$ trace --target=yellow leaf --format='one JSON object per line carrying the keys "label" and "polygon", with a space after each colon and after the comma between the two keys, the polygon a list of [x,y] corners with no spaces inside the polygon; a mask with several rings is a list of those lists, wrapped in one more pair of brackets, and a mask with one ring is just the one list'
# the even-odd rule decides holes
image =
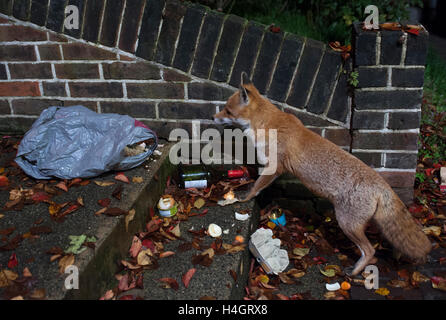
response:
{"label": "yellow leaf", "polygon": [[4,166],[3,168],[2,166],[0,169],[0,174],[4,174],[3,173],[5,170]]}
{"label": "yellow leaf", "polygon": [[325,270],[320,269],[320,272],[324,275],[328,277],[334,277],[336,275],[336,271],[333,269],[328,269],[324,271]]}
{"label": "yellow leaf", "polygon": [[204,206],[205,202],[206,201],[202,198],[197,199],[194,203],[194,207],[198,209],[199,209]]}
{"label": "yellow leaf", "polygon": [[74,264],[75,260],[75,258],[73,254],[72,254],[62,257],[59,261],[59,272],[62,274],[64,274],[66,268]]}
{"label": "yellow leaf", "polygon": [[132,178],[132,182],[135,183],[141,183],[143,182],[143,178],[139,176],[136,176]]}
{"label": "yellow leaf", "polygon": [[115,184],[115,182],[109,181],[94,181],[94,183],[102,187],[105,187],[110,186]]}
{"label": "yellow leaf", "polygon": [[4,214],[0,214],[0,219],[4,217]]}
{"label": "yellow leaf", "polygon": [[131,209],[128,213],[125,218],[125,222],[126,232],[128,232],[128,228],[129,222],[130,222],[134,219],[135,213],[136,212],[135,209]]}
{"label": "yellow leaf", "polygon": [[260,275],[256,277],[257,280],[265,284],[267,284],[269,281],[269,277],[266,275]]}
{"label": "yellow leaf", "polygon": [[276,226],[276,224],[270,221],[269,222],[268,220],[267,225],[270,229],[274,229]]}
{"label": "yellow leaf", "polygon": [[441,232],[441,227],[439,226],[429,226],[431,227],[427,227],[423,228],[423,232],[427,235],[434,235],[438,237],[440,236]]}
{"label": "yellow leaf", "polygon": [[143,266],[144,266],[148,265],[152,263],[150,256],[152,256],[152,253],[150,249],[148,249],[140,251],[137,257],[137,261],[138,265]]}
{"label": "yellow leaf", "polygon": [[375,293],[379,294],[380,295],[385,296],[389,295],[390,291],[386,288],[382,287],[384,288],[380,288],[376,290],[375,289]]}
{"label": "yellow leaf", "polygon": [[180,225],[178,223],[171,231],[171,233],[175,235],[175,236],[179,238],[180,237],[181,237]]}
{"label": "yellow leaf", "polygon": [[293,254],[297,255],[298,256],[302,257],[308,254],[310,250],[310,248],[296,248],[294,249],[293,250]]}

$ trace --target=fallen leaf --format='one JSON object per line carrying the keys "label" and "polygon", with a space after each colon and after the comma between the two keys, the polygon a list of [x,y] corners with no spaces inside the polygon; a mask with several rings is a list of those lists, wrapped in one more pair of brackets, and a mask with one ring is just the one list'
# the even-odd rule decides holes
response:
{"label": "fallen leaf", "polygon": [[40,289],[36,289],[31,292],[30,297],[32,299],[44,299],[46,294],[45,291],[46,290],[42,288]]}
{"label": "fallen leaf", "polygon": [[8,177],[4,176],[5,175],[0,175],[0,187],[5,187],[9,185],[9,181]]}
{"label": "fallen leaf", "polygon": [[175,290],[177,290],[179,289],[179,285],[177,281],[175,279],[171,278],[161,278],[157,280],[164,283],[164,288],[171,288]]}
{"label": "fallen leaf", "polygon": [[171,256],[175,254],[175,252],[171,251],[166,251],[160,254],[160,258],[165,258]]}
{"label": "fallen leaf", "polygon": [[430,278],[424,275],[417,271],[414,271],[412,275],[412,282],[417,284],[421,282],[425,282],[430,281]]}
{"label": "fallen leaf", "polygon": [[375,289],[375,293],[380,294],[378,295],[386,296],[390,294],[390,292],[387,288],[381,287],[383,288],[380,288],[376,290]]}
{"label": "fallen leaf", "polygon": [[186,288],[188,288],[190,281],[193,276],[197,270],[196,268],[191,268],[183,275],[182,280],[183,283]]}
{"label": "fallen leaf", "polygon": [[114,290],[109,290],[104,294],[105,295],[101,297],[100,300],[111,300],[114,296],[115,295],[113,291]]}
{"label": "fallen leaf", "polygon": [[132,258],[138,257],[137,256],[141,250],[142,246],[141,240],[136,236],[134,236],[132,242],[131,249],[130,247],[129,252]]}
{"label": "fallen leaf", "polygon": [[125,183],[130,183],[129,179],[126,177],[124,173],[119,173],[113,178],[116,180],[121,181]]}
{"label": "fallen leaf", "polygon": [[95,211],[95,215],[99,216],[100,215],[104,213],[104,212],[109,208],[105,207],[101,209],[96,212]]}
{"label": "fallen leaf", "polygon": [[298,255],[296,256],[302,257],[308,254],[310,250],[310,248],[294,248],[293,250],[293,254]]}
{"label": "fallen leaf", "polygon": [[202,198],[197,199],[194,203],[194,207],[198,209],[199,209],[204,206],[205,202],[206,201]]}
{"label": "fallen leaf", "polygon": [[134,183],[138,183],[138,184],[143,182],[143,178],[139,176],[136,176],[132,178],[132,182]]}
{"label": "fallen leaf", "polygon": [[68,254],[70,255],[66,255],[59,260],[59,272],[62,274],[64,274],[66,268],[74,264],[75,260],[75,258],[73,254]]}
{"label": "fallen leaf", "polygon": [[115,182],[111,181],[94,181],[95,184],[102,187],[107,187],[115,184]]}
{"label": "fallen leaf", "polygon": [[237,281],[237,274],[234,270],[230,269],[229,272],[231,276],[234,280],[236,283]]}
{"label": "fallen leaf", "polygon": [[8,268],[11,269],[15,268],[18,264],[18,261],[15,253],[12,253],[12,254],[9,259],[8,264]]}
{"label": "fallen leaf", "polygon": [[180,225],[178,223],[170,232],[174,235],[179,238],[181,237]]}
{"label": "fallen leaf", "polygon": [[111,207],[113,208],[107,208],[103,213],[106,215],[111,216],[115,216],[126,215],[128,212],[119,208],[115,207]]}
{"label": "fallen leaf", "polygon": [[23,271],[23,276],[26,277],[32,277],[32,275],[28,267],[25,267]]}
{"label": "fallen leaf", "polygon": [[6,287],[10,285],[12,280],[13,281],[16,280],[18,278],[18,274],[10,270],[4,269],[5,270],[0,270],[0,288]]}
{"label": "fallen leaf", "polygon": [[425,234],[428,235],[433,235],[439,237],[441,234],[441,227],[437,226],[428,226],[430,227],[425,227],[422,229]]}
{"label": "fallen leaf", "polygon": [[60,182],[54,186],[66,192],[68,192],[68,189],[65,183],[66,182]]}
{"label": "fallen leaf", "polygon": [[327,277],[334,277],[336,275],[336,271],[334,269],[330,269],[326,270],[319,269],[322,274]]}
{"label": "fallen leaf", "polygon": [[84,202],[82,197],[78,197],[77,200],[78,204],[81,204],[79,205],[84,206]]}
{"label": "fallen leaf", "polygon": [[137,261],[138,265],[142,266],[146,266],[152,264],[152,261],[151,256],[153,255],[150,249],[145,249],[147,250],[141,250],[138,255],[137,257]]}
{"label": "fallen leaf", "polygon": [[107,198],[102,199],[98,200],[98,204],[103,207],[108,207],[110,205],[111,201],[111,199]]}
{"label": "fallen leaf", "polygon": [[14,297],[9,300],[24,300],[23,296],[19,295],[19,296]]}
{"label": "fallen leaf", "polygon": [[136,212],[135,209],[131,209],[128,213],[125,218],[125,222],[126,232],[128,232],[128,226],[130,222],[134,219],[135,213]]}
{"label": "fallen leaf", "polygon": [[123,187],[121,184],[119,185],[113,190],[112,195],[115,198],[119,200],[121,200],[122,193]]}

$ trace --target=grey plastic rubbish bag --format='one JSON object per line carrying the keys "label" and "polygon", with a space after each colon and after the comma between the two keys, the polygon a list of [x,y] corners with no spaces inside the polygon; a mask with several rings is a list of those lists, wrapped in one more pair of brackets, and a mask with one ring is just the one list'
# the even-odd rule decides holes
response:
{"label": "grey plastic rubbish bag", "polygon": [[[144,125],[129,116],[116,114],[99,114],[83,106],[75,106],[71,107],[50,107],[44,110],[21,141],[15,161],[27,174],[37,179],[48,179],[55,177],[65,179],[94,177],[111,170],[126,170],[140,165],[157,147],[157,139],[156,134]],[[154,143],[144,152],[135,156],[126,157],[124,153],[124,147],[149,139],[154,139]]]}

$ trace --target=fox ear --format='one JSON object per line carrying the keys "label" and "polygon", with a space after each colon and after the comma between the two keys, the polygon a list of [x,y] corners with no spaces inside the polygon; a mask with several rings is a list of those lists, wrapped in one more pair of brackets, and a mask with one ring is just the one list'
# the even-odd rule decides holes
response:
{"label": "fox ear", "polygon": [[244,86],[244,85],[252,83],[247,74],[245,73],[247,72],[243,72],[241,73],[240,92],[240,101],[242,105],[247,105],[249,102],[249,95],[248,97],[249,90],[247,90]]}
{"label": "fox ear", "polygon": [[251,84],[252,82],[249,78],[246,72],[243,71],[241,74],[241,83],[240,81],[241,86],[245,85],[246,84]]}
{"label": "fox ear", "polygon": [[247,105],[249,103],[249,99],[248,92],[250,92],[241,85],[240,88],[239,93],[240,91],[240,104],[243,105]]}

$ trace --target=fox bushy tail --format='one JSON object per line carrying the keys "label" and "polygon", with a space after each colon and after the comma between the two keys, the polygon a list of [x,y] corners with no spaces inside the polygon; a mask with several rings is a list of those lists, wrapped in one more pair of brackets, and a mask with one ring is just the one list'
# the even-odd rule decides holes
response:
{"label": "fox bushy tail", "polygon": [[428,254],[432,248],[432,244],[422,230],[420,225],[416,223],[404,204],[392,190],[382,193],[378,203],[378,207],[373,219],[384,236],[394,247],[404,255],[414,260],[419,263],[425,262]]}

